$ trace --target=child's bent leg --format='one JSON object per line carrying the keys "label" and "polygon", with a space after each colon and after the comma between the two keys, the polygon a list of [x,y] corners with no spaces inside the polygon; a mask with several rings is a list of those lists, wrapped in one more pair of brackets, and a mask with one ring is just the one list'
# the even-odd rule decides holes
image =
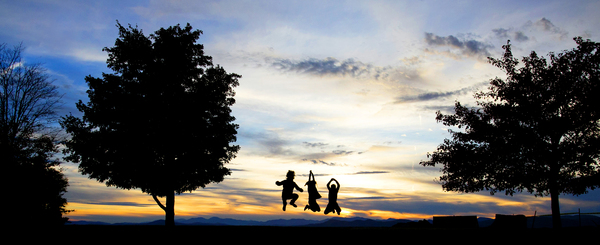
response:
{"label": "child's bent leg", "polygon": [[290,202],[290,206],[291,205],[295,207],[297,207],[297,204],[296,206],[295,202],[299,197],[299,195],[297,194],[293,194],[292,198]]}

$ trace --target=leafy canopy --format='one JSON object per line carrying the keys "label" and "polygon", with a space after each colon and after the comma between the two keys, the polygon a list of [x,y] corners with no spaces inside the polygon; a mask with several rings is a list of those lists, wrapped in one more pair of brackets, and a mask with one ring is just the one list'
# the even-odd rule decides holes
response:
{"label": "leafy canopy", "polygon": [[600,117],[599,108],[600,62],[599,43],[575,37],[577,48],[559,54],[549,53],[549,61],[533,52],[520,63],[512,55],[509,42],[504,47],[505,53],[501,59],[490,58],[489,62],[506,72],[506,79],[491,79],[489,91],[476,93],[478,108],[467,108],[456,101],[455,114],[445,115],[438,111],[436,120],[447,126],[456,127],[460,130],[450,130],[452,137],[446,140],[432,153],[428,155],[429,160],[419,163],[425,166],[443,165],[440,179],[443,188],[448,191],[471,192],[486,190],[493,194],[500,191],[510,195],[516,192],[526,191],[541,196],[557,193],[581,194],[600,186],[600,167],[598,162],[600,151]]}
{"label": "leafy canopy", "polygon": [[203,32],[194,29],[188,24],[183,28],[178,25],[160,29],[147,37],[136,27],[124,27],[118,23],[119,35],[114,47],[104,49],[108,54],[107,66],[115,72],[98,78],[89,76],[85,78],[89,86],[87,103],[78,102],[77,107],[83,114],[82,118],[68,116],[63,118],[62,125],[73,137],[67,144],[67,160],[79,163],[79,171],[108,185],[126,189],[139,188],[146,193],[161,196],[195,190],[212,182],[220,182],[231,171],[223,165],[234,158],[240,146],[229,144],[236,141],[237,125],[229,107],[235,103],[233,88],[237,86],[239,75],[226,72],[222,67],[213,65],[211,57],[204,55],[203,45],[195,43]]}

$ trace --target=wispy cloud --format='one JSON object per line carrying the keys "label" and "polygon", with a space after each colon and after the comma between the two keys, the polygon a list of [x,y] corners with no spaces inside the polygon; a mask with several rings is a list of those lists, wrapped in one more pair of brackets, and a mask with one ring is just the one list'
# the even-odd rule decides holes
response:
{"label": "wispy cloud", "polygon": [[515,30],[512,28],[504,29],[506,28],[497,28],[492,30],[492,31],[495,35],[497,37],[501,39],[506,39],[519,41],[521,42],[528,41],[530,38],[522,31]]}
{"label": "wispy cloud", "polygon": [[512,41],[523,42],[532,40],[536,40],[534,34],[540,35],[544,33],[547,34],[558,36],[559,39],[563,39],[568,38],[568,32],[565,30],[555,25],[547,18],[544,17],[534,22],[528,21],[520,27],[496,28],[492,30],[495,37],[505,40],[507,39]]}
{"label": "wispy cloud", "polygon": [[342,163],[332,162],[328,162],[318,159],[303,159],[303,161],[307,161],[312,163],[313,164],[323,165],[332,166],[346,166],[346,164]]}
{"label": "wispy cloud", "polygon": [[436,100],[443,99],[465,95],[470,94],[480,89],[485,85],[487,85],[489,82],[486,81],[472,86],[456,90],[443,92],[427,92],[414,95],[400,96],[396,98],[395,102],[396,104],[407,103],[419,102]]}
{"label": "wispy cloud", "polygon": [[388,171],[361,171],[359,172],[353,173],[357,175],[366,174],[386,174],[391,172]]}
{"label": "wispy cloud", "polygon": [[567,38],[568,36],[568,32],[556,26],[548,19],[544,17],[544,18],[538,20],[534,22],[529,21],[525,26],[535,28],[539,30],[551,33],[557,35],[561,38]]}
{"label": "wispy cloud", "polygon": [[439,36],[435,34],[427,32],[425,34],[425,43],[431,47],[439,47],[443,46],[451,48],[460,52],[456,55],[462,56],[480,58],[484,58],[490,56],[488,49],[493,48],[493,45],[482,42],[468,37],[464,38],[460,38],[453,35],[445,36]]}
{"label": "wispy cloud", "polygon": [[354,153],[354,151],[338,150],[334,150],[333,153],[337,155],[348,155]]}
{"label": "wispy cloud", "polygon": [[[344,173],[328,174],[318,173],[313,175],[318,177],[322,177],[334,175],[367,175],[384,174],[388,174],[393,172],[387,171],[359,171],[357,172]],[[310,174],[297,174],[297,176],[306,177]]]}
{"label": "wispy cloud", "polygon": [[329,144],[319,142],[315,143],[303,142],[302,144],[305,146],[313,148],[318,147],[323,147],[328,145]]}
{"label": "wispy cloud", "polygon": [[472,90],[467,88],[466,88],[458,90],[443,92],[431,92],[423,93],[415,95],[398,97],[395,103],[404,103],[417,102],[435,100],[437,99],[450,97],[458,95],[463,95]]}
{"label": "wispy cloud", "polygon": [[240,137],[244,138],[250,142],[258,144],[253,153],[254,154],[273,157],[278,156],[288,156],[296,154],[288,147],[291,143],[287,140],[282,138],[279,133],[275,130],[266,130],[259,132],[250,132],[244,131],[240,132]]}
{"label": "wispy cloud", "polygon": [[266,59],[270,66],[283,72],[293,72],[297,73],[323,77],[324,76],[333,76],[359,78],[382,80],[419,80],[420,78],[418,71],[408,66],[388,66],[382,67],[352,59],[339,60],[333,57],[329,57],[324,59],[310,58],[303,60],[296,60],[280,58],[268,58]]}
{"label": "wispy cloud", "polygon": [[95,203],[84,203],[87,204],[99,205],[118,206],[128,206],[137,207],[150,206],[154,206],[158,204],[154,203],[145,203],[127,202],[97,202]]}
{"label": "wispy cloud", "polygon": [[356,77],[371,73],[374,67],[370,65],[351,59],[340,61],[331,57],[323,59],[318,59],[312,58],[300,61],[295,61],[288,59],[277,59],[272,62],[272,65],[277,68],[284,71],[291,71],[301,73],[305,73],[320,76],[331,75],[340,76],[349,76]]}

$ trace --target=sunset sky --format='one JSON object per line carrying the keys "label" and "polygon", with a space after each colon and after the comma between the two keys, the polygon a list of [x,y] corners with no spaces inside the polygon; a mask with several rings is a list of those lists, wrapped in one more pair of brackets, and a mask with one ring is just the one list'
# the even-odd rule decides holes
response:
{"label": "sunset sky", "polygon": [[[425,167],[418,164],[450,135],[445,127],[435,121],[435,111],[452,113],[455,100],[474,107],[473,92],[487,89],[490,79],[504,76],[501,71],[488,63],[486,57],[501,57],[503,45],[510,39],[515,57],[526,56],[533,50],[542,55],[574,48],[576,36],[600,42],[600,1],[512,1],[376,1],[212,1],[190,0],[152,1],[0,0],[0,43],[25,46],[25,62],[41,62],[64,95],[60,115],[81,115],[74,106],[78,100],[87,101],[85,76],[101,77],[106,68],[107,55],[101,48],[113,46],[118,34],[116,23],[137,25],[147,36],[162,27],[189,23],[204,33],[198,41],[204,45],[206,54],[229,72],[242,75],[232,110],[239,128],[237,143],[242,149],[228,166],[233,172],[223,182],[176,197],[176,218],[213,217],[259,220],[303,218],[319,220],[336,216],[302,210],[308,199],[308,192],[300,193],[299,207],[281,211],[281,187],[275,185],[275,181],[284,179],[288,169],[296,172],[296,183],[304,188],[310,170],[314,171],[322,197],[318,202],[323,210],[327,204],[327,183],[332,177],[340,181],[339,203],[343,211],[341,217],[428,219],[435,215],[474,215],[491,218],[496,214],[550,214],[550,197],[535,197],[526,193],[508,197],[503,194],[444,192],[436,180],[441,174],[439,168]],[[70,219],[111,222],[142,222],[164,218],[164,213],[149,196],[138,190],[124,190],[108,187],[79,173],[75,164],[66,162],[62,166],[69,180],[67,199]],[[600,191],[596,190],[582,196],[560,195],[561,212],[600,212]]]}

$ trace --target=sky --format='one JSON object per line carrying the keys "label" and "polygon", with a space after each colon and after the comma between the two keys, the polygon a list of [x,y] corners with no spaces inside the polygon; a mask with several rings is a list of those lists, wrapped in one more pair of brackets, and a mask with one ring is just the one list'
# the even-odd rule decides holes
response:
{"label": "sky", "polygon": [[[236,158],[226,165],[233,173],[222,182],[210,184],[206,188],[176,196],[176,219],[221,217],[248,220],[292,219],[297,218],[320,220],[336,216],[302,210],[309,199],[307,192],[299,193],[298,207],[282,211],[281,188],[274,183],[284,179],[288,170],[295,170],[297,184],[303,188],[311,169],[315,175],[322,198],[317,201],[323,210],[327,204],[327,182],[335,177],[341,184],[338,202],[342,209],[341,217],[362,217],[376,219],[427,219],[440,215],[475,215],[479,217],[492,217],[496,214],[550,214],[550,197],[533,197],[528,193],[507,196],[503,194],[445,192],[436,180],[442,175],[438,168],[418,165],[450,135],[447,128],[435,120],[435,112],[452,113],[455,101],[475,107],[474,92],[487,90],[490,79],[505,76],[501,71],[487,62],[487,57],[501,57],[504,45],[510,40],[515,57],[523,57],[534,51],[541,55],[575,48],[574,37],[578,36],[595,41],[600,41],[600,1],[515,1],[511,0],[499,1],[309,1],[210,1],[188,0],[152,1],[0,0],[0,42],[12,46],[21,43],[26,47],[23,56],[26,63],[41,63],[64,95],[59,115],[81,115],[74,106],[78,100],[87,101],[85,76],[97,77],[111,72],[106,66],[107,55],[101,48],[113,46],[118,35],[117,22],[138,26],[147,36],[162,27],[190,24],[204,33],[197,42],[204,44],[205,53],[229,72],[241,75],[232,110],[239,127],[236,144],[242,146]],[[109,187],[79,173],[76,164],[64,162],[62,168],[69,181],[67,197],[70,220],[102,221],[111,223],[151,221],[164,218],[164,214],[151,197],[138,189],[126,190]],[[561,212],[600,212],[600,191],[596,190],[580,196],[560,195]]]}

